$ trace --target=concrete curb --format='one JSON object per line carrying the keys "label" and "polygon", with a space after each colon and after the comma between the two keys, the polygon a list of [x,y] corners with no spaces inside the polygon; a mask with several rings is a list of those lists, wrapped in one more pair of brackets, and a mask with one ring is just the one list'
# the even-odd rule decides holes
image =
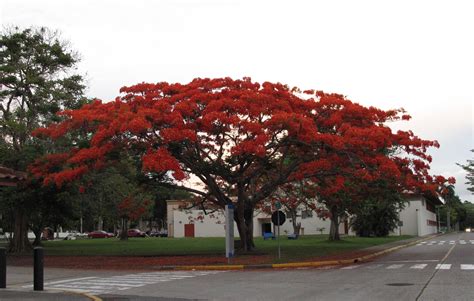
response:
{"label": "concrete curb", "polygon": [[342,265],[352,264],[367,261],[374,258],[400,249],[418,244],[419,243],[434,238],[443,234],[436,234],[428,237],[424,237],[414,241],[408,242],[408,243],[390,248],[359,257],[347,259],[323,261],[303,262],[285,263],[277,264],[267,264],[245,265],[203,265],[181,266],[162,266],[156,267],[156,269],[163,270],[241,270],[264,269],[279,269],[292,268],[315,267]]}
{"label": "concrete curb", "polygon": [[85,297],[93,301],[104,301],[101,298],[91,294],[83,292],[80,292],[67,290],[60,289],[62,290],[56,290],[58,291],[66,293],[73,295],[77,295]]}

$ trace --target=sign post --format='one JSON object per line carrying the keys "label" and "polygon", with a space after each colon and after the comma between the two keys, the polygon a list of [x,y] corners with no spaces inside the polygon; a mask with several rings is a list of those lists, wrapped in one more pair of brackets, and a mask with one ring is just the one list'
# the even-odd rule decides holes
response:
{"label": "sign post", "polygon": [[272,217],[272,221],[276,227],[277,226],[278,226],[277,231],[278,252],[278,259],[281,259],[281,250],[279,237],[280,235],[280,226],[284,223],[286,219],[285,215],[282,211],[278,210],[281,208],[281,203],[276,201],[275,206],[277,209],[277,211],[273,212]]}
{"label": "sign post", "polygon": [[228,258],[228,262],[229,264],[231,262],[231,258],[234,257],[234,205],[230,204],[225,206],[225,213],[226,221],[225,225],[226,233],[226,237],[225,241],[226,247],[226,257]]}

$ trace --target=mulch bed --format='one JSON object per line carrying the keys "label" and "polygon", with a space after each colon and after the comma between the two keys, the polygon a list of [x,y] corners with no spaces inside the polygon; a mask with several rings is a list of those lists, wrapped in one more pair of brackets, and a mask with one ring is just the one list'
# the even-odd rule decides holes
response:
{"label": "mulch bed", "polygon": [[[57,268],[84,269],[123,270],[148,270],[159,269],[166,266],[201,265],[227,265],[228,261],[224,256],[208,255],[195,255],[191,256],[162,256],[152,257],[130,256],[45,256],[44,267]],[[275,259],[271,256],[266,254],[258,254],[254,255],[247,254],[243,255],[239,255],[232,259],[232,264],[247,265],[253,265],[273,263]],[[369,254],[369,252],[361,250],[342,253],[329,256],[306,258],[303,260],[292,260],[297,262],[302,261],[306,262],[310,261],[337,260],[354,258]],[[7,259],[8,265],[21,266],[33,266],[33,255],[10,255]]]}

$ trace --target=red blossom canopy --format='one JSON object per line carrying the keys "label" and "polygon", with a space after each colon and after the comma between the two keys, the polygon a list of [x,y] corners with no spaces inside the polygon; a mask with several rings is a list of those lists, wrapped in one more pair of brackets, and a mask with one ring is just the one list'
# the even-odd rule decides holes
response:
{"label": "red blossom canopy", "polygon": [[439,147],[437,142],[420,139],[410,131],[393,133],[386,122],[410,119],[402,110],[383,110],[354,103],[340,95],[309,90],[303,92],[296,88],[291,89],[280,83],[254,83],[248,78],[234,80],[229,78],[205,79],[198,78],[187,84],[170,84],[165,82],[154,84],[144,83],[120,89],[124,96],[106,104],[97,100],[79,109],[62,112],[66,121],[36,131],[36,135],[54,139],[74,133],[88,138],[89,143],[86,147],[74,148],[68,153],[49,155],[31,167],[32,174],[44,178],[45,183],[55,182],[59,186],[76,179],[91,169],[100,168],[118,152],[128,151],[141,156],[142,168],[145,173],[165,174],[171,172],[176,181],[185,180],[192,174],[198,177],[206,190],[187,189],[220,206],[236,201],[237,209],[236,220],[241,234],[245,227],[244,211],[253,209],[259,202],[268,197],[281,185],[298,179],[309,178],[317,185],[321,198],[331,198],[348,189],[348,179],[366,184],[384,178],[396,184],[399,191],[435,191],[447,180],[442,177],[431,177],[428,171],[431,158],[426,153],[428,147]]}

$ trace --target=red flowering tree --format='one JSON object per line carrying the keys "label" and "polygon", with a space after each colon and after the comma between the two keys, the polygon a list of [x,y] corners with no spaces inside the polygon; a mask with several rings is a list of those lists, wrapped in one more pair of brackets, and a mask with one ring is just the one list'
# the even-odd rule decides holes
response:
{"label": "red flowering tree", "polygon": [[117,205],[118,214],[121,219],[121,225],[120,240],[128,240],[128,221],[134,221],[139,220],[147,211],[147,210],[150,205],[150,200],[142,200],[132,196],[127,196]]}
{"label": "red flowering tree", "polygon": [[[389,172],[404,180],[399,185],[408,188],[427,189],[426,183],[431,182],[428,176],[426,148],[437,143],[417,139],[411,132],[392,133],[384,122],[406,118],[400,110],[384,111],[355,104],[339,95],[293,89],[278,83],[253,83],[248,77],[241,80],[223,79],[196,79],[186,85],[169,83],[143,84],[121,88],[123,96],[108,104],[97,101],[78,110],[65,111],[66,121],[39,130],[35,133],[55,139],[76,131],[89,138],[89,143],[64,154],[54,156],[55,160],[62,159],[62,170],[53,172],[36,167],[46,183],[54,182],[58,185],[74,180],[90,170],[101,167],[103,163],[113,159],[122,151],[132,152],[141,158],[142,170],[149,177],[171,175],[174,179],[173,186],[181,183],[180,187],[199,196],[202,201],[211,202],[222,208],[232,202],[236,208],[235,217],[243,248],[249,250],[253,248],[253,212],[257,204],[272,195],[280,185],[309,177],[317,184],[322,198],[338,204],[340,193],[347,189],[346,180],[348,175],[369,180]],[[389,148],[402,149],[411,156],[406,157],[390,156],[381,151]],[[201,189],[182,184],[192,174],[201,181]]]}

